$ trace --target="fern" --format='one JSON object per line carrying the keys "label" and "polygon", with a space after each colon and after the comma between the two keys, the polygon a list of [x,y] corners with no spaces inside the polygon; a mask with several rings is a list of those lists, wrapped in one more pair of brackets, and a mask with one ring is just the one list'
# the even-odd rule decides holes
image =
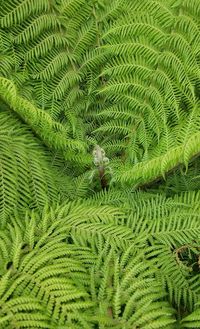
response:
{"label": "fern", "polygon": [[51,159],[43,147],[25,126],[21,126],[19,120],[11,115],[9,109],[2,111],[3,105],[1,102],[1,107],[0,120],[1,124],[0,143],[1,147],[0,162],[1,183],[0,194],[0,215],[1,225],[5,223],[9,214],[15,209],[31,207],[42,208],[48,200],[58,200],[58,187],[56,181],[56,172],[51,167]]}
{"label": "fern", "polygon": [[[199,276],[200,257],[199,224],[200,203],[199,184],[200,121],[199,112],[200,88],[200,59],[199,0],[112,0],[51,0],[1,0],[0,27],[0,224],[0,328],[19,328],[147,329],[200,328],[199,305],[200,301]],[[102,161],[92,157],[99,148],[107,154]]]}
{"label": "fern", "polygon": [[[20,327],[27,327],[35,326],[37,321],[39,327],[47,326],[81,325],[85,328],[93,328],[97,323],[99,327],[131,327],[136,324],[140,328],[175,328],[174,307],[168,303],[174,301],[178,312],[180,305],[180,299],[184,298],[185,307],[191,308],[198,299],[198,277],[191,279],[189,273],[189,258],[184,265],[181,260],[177,262],[178,248],[183,248],[183,244],[188,243],[188,247],[194,240],[198,241],[198,211],[186,204],[183,212],[181,201],[145,196],[137,213],[127,205],[128,215],[123,214],[111,206],[95,206],[96,201],[91,201],[84,206],[79,203],[69,203],[63,206],[52,209],[45,208],[42,216],[33,212],[29,214],[23,219],[18,216],[11,218],[11,222],[1,234],[1,255],[2,259],[1,282],[2,318],[3,325],[11,326],[13,320]],[[174,248],[176,252],[172,258],[170,248]],[[12,246],[10,254],[6,253],[8,246]],[[190,213],[191,219],[187,224],[186,219]],[[138,204],[136,194],[135,197],[135,208]],[[147,242],[153,246],[144,248]],[[186,289],[189,284],[191,289]],[[99,230],[96,233],[94,227]]]}
{"label": "fern", "polygon": [[[85,328],[91,328],[96,322],[100,326],[119,327],[126,323],[131,328],[134,323],[138,323],[142,329],[148,320],[150,325],[159,323],[159,328],[166,327],[174,322],[171,309],[171,316],[165,316],[165,308],[168,309],[167,302],[162,302],[163,296],[158,284],[153,279],[151,270],[144,278],[142,272],[148,268],[148,264],[144,265],[139,255],[129,263],[128,259],[131,255],[126,254],[127,262],[121,255],[120,263],[115,250],[109,252],[109,245],[100,247],[101,237],[99,237],[96,252],[84,244],[84,240],[80,243],[80,234],[72,233],[73,244],[66,243],[66,237],[69,233],[69,226],[75,218],[80,221],[83,216],[94,218],[100,216],[103,221],[108,217],[112,218],[113,209],[104,208],[105,215],[100,215],[98,207],[82,208],[84,207],[67,205],[53,213],[52,211],[45,213],[37,228],[39,218],[35,217],[33,212],[30,219],[26,217],[24,226],[18,225],[19,218],[15,224],[8,227],[6,234],[11,237],[6,240],[1,237],[2,252],[8,245],[13,245],[9,258],[2,253],[2,265],[1,293],[2,309],[1,309],[3,325],[12,326],[13,321],[19,327],[32,327],[36,325],[40,327],[60,326],[74,324],[81,325]],[[110,260],[114,262],[124,274],[122,275],[108,271]],[[113,286],[113,297],[109,286],[105,283],[110,281],[114,273],[117,286]],[[99,268],[104,257],[108,257],[102,269],[102,275],[97,279]],[[124,307],[117,304],[121,302],[127,305],[123,311],[123,315],[119,316],[119,307]],[[149,310],[150,314],[146,311],[141,319],[140,303],[145,311]],[[92,288],[91,284],[95,278],[97,286]],[[92,311],[95,305],[100,305],[96,312]],[[129,287],[129,293],[124,293],[125,286]],[[132,291],[138,288],[138,293],[133,296]],[[79,311],[84,310],[85,315],[81,315]],[[163,311],[158,311],[162,303]],[[110,307],[115,309],[113,316]],[[105,307],[109,311],[106,317]],[[152,309],[156,310],[152,317]],[[113,306],[108,306],[113,301]],[[135,314],[131,316],[133,309]],[[60,220],[62,216],[64,223]],[[94,263],[92,267],[87,266]],[[136,278],[132,279],[135,274]]]}

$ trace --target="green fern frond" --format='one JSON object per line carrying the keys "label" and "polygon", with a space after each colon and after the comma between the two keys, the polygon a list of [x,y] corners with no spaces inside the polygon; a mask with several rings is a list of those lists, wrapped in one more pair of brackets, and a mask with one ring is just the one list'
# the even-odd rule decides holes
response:
{"label": "green fern frond", "polygon": [[7,28],[13,25],[16,25],[23,22],[24,18],[25,19],[31,15],[37,14],[48,10],[49,6],[49,4],[47,0],[37,1],[21,0],[17,0],[12,3],[12,7],[10,4],[4,2],[2,8],[0,22],[0,26],[3,27],[7,27]]}
{"label": "green fern frond", "polygon": [[[66,153],[68,147],[72,149],[78,149],[83,151],[84,147],[81,142],[77,142],[72,140],[66,141],[67,136],[67,132],[65,130],[63,126],[58,123],[53,121],[49,115],[43,111],[38,109],[32,104],[25,99],[18,96],[17,91],[14,84],[10,81],[4,78],[1,78],[1,94],[4,99],[15,112],[21,116],[24,121],[30,124],[32,128],[49,146],[52,145],[55,149],[59,149]],[[49,134],[51,130],[51,136]]]}
{"label": "green fern frond", "polygon": [[198,305],[197,306],[195,311],[194,311],[183,319],[182,322],[181,328],[199,328],[200,326],[200,313]]}
{"label": "green fern frond", "polygon": [[54,200],[58,199],[58,189],[56,185],[56,172],[50,169],[50,158],[35,137],[27,130],[25,126],[21,126],[19,121],[9,113],[1,112],[0,115],[1,128],[0,141],[1,152],[0,161],[0,182],[0,210],[1,224],[5,224],[9,214],[16,208],[21,209],[31,206],[41,208],[49,199]]}

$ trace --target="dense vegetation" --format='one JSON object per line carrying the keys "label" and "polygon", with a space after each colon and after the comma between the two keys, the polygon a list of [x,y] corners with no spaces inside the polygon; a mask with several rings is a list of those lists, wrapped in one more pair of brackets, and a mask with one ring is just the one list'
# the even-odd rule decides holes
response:
{"label": "dense vegetation", "polygon": [[0,329],[40,328],[51,329],[155,329],[200,328],[200,82],[200,0],[0,0]]}

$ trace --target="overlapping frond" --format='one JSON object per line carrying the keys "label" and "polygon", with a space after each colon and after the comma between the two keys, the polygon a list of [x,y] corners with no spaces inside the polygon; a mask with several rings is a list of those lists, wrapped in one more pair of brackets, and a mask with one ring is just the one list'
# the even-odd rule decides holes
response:
{"label": "overlapping frond", "polygon": [[[192,203],[199,198],[199,194],[192,193],[188,196],[183,209],[182,198],[168,200],[163,197],[144,194],[142,199],[137,192],[131,195],[130,192],[121,196],[121,203],[126,198],[126,214],[111,205],[99,206],[96,199],[85,201],[85,205],[79,202],[71,202],[53,209],[45,208],[42,215],[33,212],[22,218],[18,216],[11,218],[11,222],[0,235],[1,278],[0,287],[2,305],[1,310],[1,325],[4,329],[6,325],[13,328],[13,322],[20,328],[28,328],[36,326],[43,328],[61,328],[67,325],[86,328],[120,328],[124,327],[131,328],[136,325],[140,328],[177,328],[175,313],[180,311],[180,303],[185,306],[187,310],[194,309],[194,303],[198,302],[199,294],[199,278],[190,276],[192,264],[189,255],[183,253],[187,251],[194,252],[193,259],[198,262],[199,222],[199,204],[195,209]],[[110,192],[106,197],[108,203],[112,203],[116,196]],[[9,252],[7,246],[12,246]],[[185,318],[182,323],[187,323]]]}
{"label": "overlapping frond", "polygon": [[[80,150],[86,140],[89,145],[92,137],[108,151],[111,157],[122,157],[123,162],[134,165],[144,161],[154,159],[179,148],[180,141],[188,142],[188,138],[199,129],[198,111],[192,110],[198,108],[200,71],[198,58],[200,34],[198,19],[198,0],[191,2],[186,1],[180,2],[168,0],[164,2],[154,0],[142,1],[116,0],[111,3],[80,0],[64,1],[53,1],[51,5],[46,1],[29,3],[30,13],[27,12],[28,1],[4,2],[1,17],[2,34],[6,28],[10,41],[3,42],[5,56],[13,55],[13,62],[3,68],[2,74],[15,81],[31,103],[49,113],[58,126],[61,121],[68,134],[68,146],[74,146]],[[181,129],[192,117],[192,125],[187,125],[190,136]],[[194,152],[187,151],[184,156],[184,162],[190,159]],[[159,167],[157,173],[155,168],[155,175],[160,176]],[[60,140],[53,142],[58,146]],[[115,143],[110,142],[114,139]]]}
{"label": "overlapping frond", "polygon": [[51,159],[47,152],[25,126],[22,126],[17,118],[14,118],[7,107],[7,112],[2,111],[5,104],[1,103],[0,124],[1,124],[0,141],[0,174],[1,178],[0,189],[0,219],[1,225],[4,225],[10,213],[17,209],[21,209],[22,210],[31,207],[40,209],[50,200],[54,201],[58,200],[58,187],[56,183],[56,174],[52,168],[51,170]]}
{"label": "overlapping frond", "polygon": [[[53,213],[45,212],[37,230],[38,218],[32,214],[31,219],[25,218],[26,228],[18,226],[17,223],[1,236],[1,252],[10,244],[13,246],[9,255],[1,254],[2,259],[1,298],[3,303],[2,314],[2,328],[6,325],[12,326],[13,320],[19,328],[23,327],[28,328],[35,326],[47,328],[73,324],[75,328],[81,325],[85,328],[93,328],[96,322],[100,326],[113,327],[120,327],[125,320],[129,328],[136,321],[141,328],[146,328],[146,322],[153,323],[159,323],[159,328],[166,327],[175,321],[172,316],[165,315],[165,308],[168,309],[167,303],[158,300],[163,298],[159,286],[153,279],[151,272],[144,277],[142,272],[149,267],[143,264],[138,256],[132,263],[122,257],[120,262],[114,250],[109,252],[108,246],[100,245],[100,239],[95,252],[92,247],[86,247],[78,234],[73,231],[72,236],[74,244],[67,244],[70,227],[73,223],[89,217],[94,220],[100,219],[107,221],[107,217],[112,218],[114,214],[112,208],[99,208],[95,207],[85,208],[78,205],[69,205]],[[109,270],[108,262],[115,262],[115,267],[119,267],[119,274]],[[111,287],[109,283],[114,274],[116,286],[112,287],[114,295],[111,295]],[[140,303],[145,309],[149,309],[149,316],[146,311],[141,319]],[[121,316],[119,303],[127,304]],[[129,294],[124,294],[124,288],[131,284]],[[99,270],[105,256],[107,259],[100,273]],[[130,293],[136,288],[138,292],[135,296]],[[99,305],[99,310],[92,311],[95,305]],[[162,303],[163,311],[159,312],[160,303]],[[10,238],[4,239],[5,234],[9,235],[10,231]],[[158,310],[152,315],[152,309]],[[121,278],[120,272],[124,273]]]}
{"label": "overlapping frond", "polygon": [[[200,200],[199,187],[200,117],[199,113],[200,95],[200,5],[199,0],[29,0],[1,0],[0,21],[0,224],[0,328],[20,329],[24,328],[75,329],[153,329],[200,328],[200,281],[199,277],[200,259]],[[98,146],[104,153],[106,161],[95,161],[91,155]],[[101,184],[103,178],[107,184]]]}
{"label": "overlapping frond", "polygon": [[[78,141],[70,139],[68,141],[68,136],[66,128],[57,122],[54,121],[48,113],[46,113],[42,110],[38,109],[31,103],[27,100],[19,96],[16,88],[13,82],[5,78],[1,78],[0,83],[0,94],[3,99],[30,127],[44,142],[47,145],[63,153],[63,157],[67,159],[74,156],[70,152],[72,150],[79,150],[80,152],[84,152],[84,144]],[[69,158],[67,153],[69,149]]]}

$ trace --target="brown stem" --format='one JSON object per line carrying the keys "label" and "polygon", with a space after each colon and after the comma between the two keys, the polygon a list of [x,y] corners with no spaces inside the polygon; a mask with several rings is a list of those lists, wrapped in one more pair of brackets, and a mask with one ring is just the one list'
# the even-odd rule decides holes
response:
{"label": "brown stem", "polygon": [[107,180],[105,176],[105,170],[104,166],[99,166],[98,171],[99,171],[99,175],[102,189],[108,190],[108,184]]}
{"label": "brown stem", "polygon": [[108,316],[112,318],[113,316],[113,312],[111,307],[109,307],[108,310]]}

